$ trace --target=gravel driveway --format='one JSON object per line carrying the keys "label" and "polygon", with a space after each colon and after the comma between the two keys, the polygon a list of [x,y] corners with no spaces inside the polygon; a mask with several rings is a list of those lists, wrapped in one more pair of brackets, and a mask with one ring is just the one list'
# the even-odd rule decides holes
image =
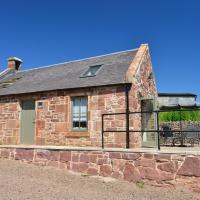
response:
{"label": "gravel driveway", "polygon": [[169,200],[178,199],[185,200],[200,199],[191,192],[185,189],[181,188],[176,189],[172,188],[154,187],[145,185],[141,188],[132,183],[94,177],[83,176],[67,172],[63,170],[45,167],[40,167],[29,164],[25,164],[18,161],[0,160],[0,200],[71,200],[133,200],[141,200],[160,199],[164,200],[171,199]]}

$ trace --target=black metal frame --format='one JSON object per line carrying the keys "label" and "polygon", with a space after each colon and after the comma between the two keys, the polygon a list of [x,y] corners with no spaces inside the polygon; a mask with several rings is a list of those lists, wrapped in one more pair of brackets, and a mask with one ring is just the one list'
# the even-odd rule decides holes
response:
{"label": "black metal frame", "polygon": [[[179,120],[180,126],[180,130],[175,130],[180,133],[189,132],[195,132],[199,133],[200,131],[194,131],[196,130],[189,131],[191,130],[184,131],[182,130],[182,126],[181,113],[187,111],[196,111],[200,110],[200,108],[195,108],[193,109],[179,109],[161,110],[146,111],[134,112],[130,112],[129,109],[126,109],[126,112],[112,113],[108,113],[102,114],[102,148],[104,148],[104,133],[109,132],[125,132],[126,134],[126,148],[129,148],[129,135],[130,133],[139,132],[141,133],[145,131],[146,132],[156,132],[157,134],[157,147],[159,151],[160,149],[160,133],[164,130],[160,130],[159,127],[159,113],[164,112],[175,112],[179,111],[180,113],[180,122]],[[129,118],[130,114],[146,114],[148,113],[155,113],[157,122],[156,123],[156,130],[130,130],[129,127]],[[104,117],[107,116],[112,116],[115,115],[126,115],[126,130],[104,130]],[[172,131],[174,130],[169,130]]]}
{"label": "black metal frame", "polygon": [[129,112],[130,114],[129,105],[129,94],[130,86],[126,85],[125,90],[125,97],[126,111],[126,148],[129,148],[129,140],[130,136],[128,135],[130,135],[129,124],[129,115],[130,117]]}

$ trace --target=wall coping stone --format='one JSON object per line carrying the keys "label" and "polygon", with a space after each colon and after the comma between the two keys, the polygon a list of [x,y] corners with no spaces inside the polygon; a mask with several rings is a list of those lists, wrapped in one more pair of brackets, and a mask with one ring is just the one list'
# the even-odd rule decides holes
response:
{"label": "wall coping stone", "polygon": [[105,148],[103,149],[99,147],[83,147],[65,146],[53,146],[29,145],[0,145],[0,148],[7,148],[26,149],[36,149],[55,150],[76,151],[91,151],[110,152],[118,152],[137,153],[143,153],[162,154],[170,154],[189,155],[200,155],[200,148],[194,150],[193,151],[191,147],[190,149],[182,148],[182,147],[174,149],[169,147],[170,148],[161,149],[160,151],[155,148],[136,148],[132,149],[116,148]]}

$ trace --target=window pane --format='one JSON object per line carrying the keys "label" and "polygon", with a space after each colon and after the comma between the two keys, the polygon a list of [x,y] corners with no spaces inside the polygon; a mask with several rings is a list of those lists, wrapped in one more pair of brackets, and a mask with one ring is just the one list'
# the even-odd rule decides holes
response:
{"label": "window pane", "polygon": [[92,74],[91,70],[88,70],[85,75],[87,76],[91,76]]}
{"label": "window pane", "polygon": [[81,100],[80,105],[81,103],[80,108],[80,112],[82,113],[86,113],[87,109],[87,99],[85,98],[81,98]]}
{"label": "window pane", "polygon": [[73,107],[72,112],[73,128],[78,129],[83,129],[87,128],[87,98],[85,97],[77,97],[73,98]]}
{"label": "window pane", "polygon": [[87,99],[85,98],[81,98],[80,113],[80,122],[81,122],[85,121],[86,123],[87,111]]}
{"label": "window pane", "polygon": [[73,101],[73,113],[79,113],[79,109],[80,99],[78,98],[74,98]]}
{"label": "window pane", "polygon": [[80,123],[80,128],[87,128],[87,122],[85,121],[81,122]]}
{"label": "window pane", "polygon": [[73,121],[79,121],[79,112],[78,114],[74,113],[73,116]]}
{"label": "window pane", "polygon": [[85,113],[81,113],[80,117],[80,121],[87,121],[87,117],[86,113],[84,114]]}
{"label": "window pane", "polygon": [[79,117],[80,113],[79,115],[79,109],[80,99],[78,98],[74,98],[73,103],[73,121],[78,122],[79,122]]}
{"label": "window pane", "polygon": [[98,70],[100,69],[101,65],[98,65],[94,66],[90,66],[88,70],[84,73],[83,77],[91,76],[95,76]]}
{"label": "window pane", "polygon": [[79,129],[79,122],[77,121],[78,122],[73,122],[73,128],[75,128]]}
{"label": "window pane", "polygon": [[92,75],[95,75],[98,70],[100,67],[98,66],[94,66],[93,68],[92,66],[90,70]]}

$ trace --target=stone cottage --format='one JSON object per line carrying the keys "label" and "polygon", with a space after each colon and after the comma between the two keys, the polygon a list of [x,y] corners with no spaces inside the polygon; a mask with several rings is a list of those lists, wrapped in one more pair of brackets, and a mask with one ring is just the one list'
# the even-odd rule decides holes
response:
{"label": "stone cottage", "polygon": [[[141,111],[141,100],[152,100],[157,96],[157,92],[150,57],[149,48],[147,44],[142,44],[139,48],[110,54],[43,67],[26,70],[21,70],[20,68],[22,61],[15,57],[8,59],[8,66],[0,75],[0,145],[50,145],[73,146],[86,146],[97,147],[101,146],[101,123],[102,125],[101,115],[105,113],[110,113],[134,111]],[[105,128],[108,130],[117,130],[124,129],[127,125],[125,115],[114,115],[105,119]],[[125,133],[116,133],[112,132],[105,135],[105,144],[109,147],[125,147]],[[130,147],[137,147],[141,146],[142,141],[140,133],[130,134]],[[139,116],[129,117],[129,128],[141,129],[141,120]]]}

